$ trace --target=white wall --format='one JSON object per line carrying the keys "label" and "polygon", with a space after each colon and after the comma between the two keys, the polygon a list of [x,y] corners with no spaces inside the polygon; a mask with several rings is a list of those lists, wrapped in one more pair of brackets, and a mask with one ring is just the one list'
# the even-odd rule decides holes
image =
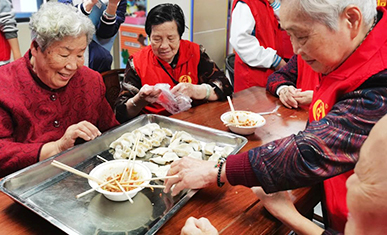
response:
{"label": "white wall", "polygon": [[30,31],[28,27],[28,22],[24,23],[18,23],[17,26],[19,30],[18,33],[18,38],[20,49],[22,56],[27,52],[30,47],[31,41],[31,35]]}

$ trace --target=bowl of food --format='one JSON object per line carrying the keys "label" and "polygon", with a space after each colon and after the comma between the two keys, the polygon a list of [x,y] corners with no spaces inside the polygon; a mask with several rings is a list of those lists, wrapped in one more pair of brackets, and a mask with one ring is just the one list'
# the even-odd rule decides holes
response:
{"label": "bowl of food", "polygon": [[[98,192],[102,194],[107,198],[113,201],[123,201],[128,200],[128,197],[132,198],[139,192],[143,189],[142,185],[144,186],[149,185],[149,179],[151,178],[152,174],[149,168],[140,162],[135,162],[131,161],[129,164],[129,160],[121,159],[123,160],[114,160],[102,163],[93,169],[89,174],[91,176],[99,180],[104,183],[99,183],[89,179],[88,181],[90,186]],[[107,181],[111,181],[110,183],[106,184]],[[124,194],[123,189],[125,192]]]}
{"label": "bowl of food", "polygon": [[230,111],[221,115],[221,119],[224,124],[229,127],[230,130],[235,133],[243,135],[249,135],[254,133],[256,129],[264,125],[266,122],[265,118],[264,118],[259,114],[248,111]]}

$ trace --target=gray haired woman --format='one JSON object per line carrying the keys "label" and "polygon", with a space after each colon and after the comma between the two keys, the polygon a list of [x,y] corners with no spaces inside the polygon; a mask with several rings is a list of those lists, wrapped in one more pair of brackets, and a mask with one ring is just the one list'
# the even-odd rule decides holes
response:
{"label": "gray haired woman", "polygon": [[84,52],[94,33],[94,26],[91,21],[74,7],[59,3],[46,3],[31,17],[30,25],[32,40],[30,48],[23,58],[0,68],[0,113],[0,177],[52,156],[74,146],[76,140],[89,141],[101,135],[101,131],[105,131],[118,124],[111,108],[105,98],[105,87],[100,74],[84,66]]}

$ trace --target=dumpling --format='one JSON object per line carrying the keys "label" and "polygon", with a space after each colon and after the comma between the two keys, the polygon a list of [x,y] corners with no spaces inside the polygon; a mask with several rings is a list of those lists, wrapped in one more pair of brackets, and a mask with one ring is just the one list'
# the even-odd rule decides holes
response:
{"label": "dumpling", "polygon": [[215,153],[211,155],[208,159],[208,161],[218,161],[218,160],[221,156],[221,154],[217,153]]}
{"label": "dumpling", "polygon": [[197,159],[202,160],[202,156],[203,156],[202,152],[195,151],[193,152],[192,152],[187,156],[190,157]]}
{"label": "dumpling", "polygon": [[166,159],[161,156],[157,156],[159,157],[151,158],[149,160],[158,164],[164,165],[168,162],[167,159]]}
{"label": "dumpling", "polygon": [[190,142],[197,140],[193,138],[192,135],[184,131],[180,131],[179,136],[181,139],[181,141],[188,143],[192,143]]}
{"label": "dumpling", "polygon": [[195,151],[201,151],[202,147],[200,141],[199,141],[195,139],[188,144],[191,145]]}
{"label": "dumpling", "polygon": [[160,129],[155,129],[157,130],[154,130],[152,134],[152,138],[154,138],[158,139],[162,141],[166,136],[165,132]]}
{"label": "dumpling", "polygon": [[204,150],[203,150],[206,155],[212,155],[214,153],[214,149],[216,145],[214,142],[210,142],[212,143],[208,143],[204,146]]}
{"label": "dumpling", "polygon": [[172,161],[180,159],[176,153],[172,152],[166,152],[163,156],[164,159],[168,162],[172,162]]}
{"label": "dumpling", "polygon": [[171,142],[168,147],[168,148],[173,149],[179,145],[180,143],[180,138],[175,138],[177,139],[171,140]]}
{"label": "dumpling", "polygon": [[154,173],[156,170],[157,172],[157,170],[159,166],[156,164],[151,162],[145,161],[143,162],[142,163],[149,168],[152,173]]}
{"label": "dumpling", "polygon": [[164,154],[168,152],[172,152],[173,151],[169,148],[165,147],[160,147],[155,149],[154,149],[150,151],[152,154],[164,155]]}
{"label": "dumpling", "polygon": [[171,137],[173,134],[171,130],[167,128],[161,128],[161,130],[167,135],[165,136]]}
{"label": "dumpling", "polygon": [[158,177],[165,177],[167,174],[170,168],[170,165],[165,165],[167,166],[160,166],[153,172],[151,173],[153,173]]}
{"label": "dumpling", "polygon": [[182,144],[181,144],[173,148],[172,147],[173,152],[175,152],[178,156],[183,157],[183,156],[187,156],[194,151],[191,145],[184,143]]}

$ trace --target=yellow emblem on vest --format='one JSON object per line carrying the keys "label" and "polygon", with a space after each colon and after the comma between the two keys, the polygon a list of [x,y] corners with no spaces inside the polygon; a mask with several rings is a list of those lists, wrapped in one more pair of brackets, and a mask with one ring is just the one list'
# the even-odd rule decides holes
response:
{"label": "yellow emblem on vest", "polygon": [[179,77],[179,82],[184,83],[182,82],[187,83],[192,83],[192,78],[188,75],[183,75]]}
{"label": "yellow emblem on vest", "polygon": [[324,102],[320,99],[316,101],[313,106],[313,116],[314,120],[318,121],[325,117],[326,113],[325,112],[325,106]]}

